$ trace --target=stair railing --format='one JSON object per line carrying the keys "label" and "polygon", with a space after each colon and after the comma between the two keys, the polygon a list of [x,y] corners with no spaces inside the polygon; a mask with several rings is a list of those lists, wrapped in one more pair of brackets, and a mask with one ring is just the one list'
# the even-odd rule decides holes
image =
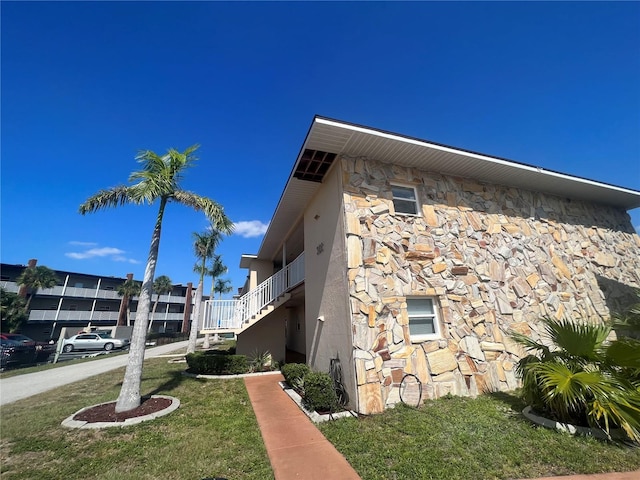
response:
{"label": "stair railing", "polygon": [[214,329],[241,329],[243,325],[248,323],[264,309],[275,301],[286,292],[304,281],[304,252],[293,261],[264,281],[255,288],[236,300],[209,300],[205,302],[205,312],[203,328],[207,330]]}

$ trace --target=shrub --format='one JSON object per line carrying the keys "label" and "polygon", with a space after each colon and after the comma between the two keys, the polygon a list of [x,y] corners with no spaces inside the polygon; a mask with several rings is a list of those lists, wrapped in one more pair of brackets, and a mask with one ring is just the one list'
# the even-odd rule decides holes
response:
{"label": "shrub", "polygon": [[296,388],[296,385],[300,384],[303,380],[306,374],[312,371],[306,364],[296,363],[290,363],[282,366],[281,368],[281,372],[285,380],[291,387]]}
{"label": "shrub", "polygon": [[273,361],[269,350],[263,351],[255,350],[250,360],[250,370],[253,372],[261,372],[268,371],[272,370]]}
{"label": "shrub", "polygon": [[224,375],[230,375],[248,373],[249,367],[247,357],[243,355],[234,355],[221,351],[210,350],[206,352],[197,352],[189,354],[186,357],[190,372],[197,374]]}
{"label": "shrub", "polygon": [[592,427],[601,429],[608,433],[611,427],[620,427],[634,440],[640,440],[640,378],[638,374],[640,363],[640,342],[626,337],[612,342],[606,341],[612,329],[606,325],[544,318],[543,322],[552,347],[535,341],[521,334],[513,333],[512,337],[532,353],[520,360],[516,370],[522,377],[524,398],[538,412],[567,423],[578,424],[586,423]]}
{"label": "shrub", "polygon": [[336,411],[338,408],[338,399],[334,387],[333,380],[329,374],[321,372],[310,372],[305,375],[303,380],[304,388],[303,404],[308,409],[320,412],[327,411]]}

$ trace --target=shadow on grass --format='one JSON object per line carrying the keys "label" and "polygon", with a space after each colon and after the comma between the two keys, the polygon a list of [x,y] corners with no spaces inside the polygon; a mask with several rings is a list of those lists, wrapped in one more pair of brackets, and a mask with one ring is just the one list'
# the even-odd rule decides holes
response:
{"label": "shadow on grass", "polygon": [[497,391],[484,394],[507,405],[515,412],[520,413],[527,406],[517,392],[507,392]]}
{"label": "shadow on grass", "polygon": [[155,388],[146,395],[166,394],[178,388],[185,379],[182,371],[172,371],[168,380],[163,383]]}

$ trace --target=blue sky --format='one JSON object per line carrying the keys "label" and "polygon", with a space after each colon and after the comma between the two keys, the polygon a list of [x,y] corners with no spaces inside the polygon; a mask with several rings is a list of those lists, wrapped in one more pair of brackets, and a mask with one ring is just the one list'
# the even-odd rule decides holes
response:
{"label": "blue sky", "polygon": [[[134,158],[139,150],[164,151],[200,143],[199,163],[184,177],[184,188],[217,200],[238,226],[236,234],[226,238],[218,248],[235,288],[242,285],[247,274],[238,267],[241,253],[256,253],[314,115],[326,116],[640,190],[640,2],[442,2],[256,2],[1,2],[1,262],[22,265],[31,257],[50,268],[122,277],[130,272],[142,279],[157,206],[127,206],[81,217],[77,207],[96,191],[127,182],[129,174],[139,167]],[[156,275],[168,275],[176,283],[197,282],[191,235],[208,227],[204,216],[172,203],[166,211]],[[633,225],[640,229],[640,208],[631,212]]]}

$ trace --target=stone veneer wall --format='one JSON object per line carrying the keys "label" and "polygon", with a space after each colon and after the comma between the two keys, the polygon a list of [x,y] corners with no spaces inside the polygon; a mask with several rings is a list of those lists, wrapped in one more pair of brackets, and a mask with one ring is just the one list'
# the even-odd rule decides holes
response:
{"label": "stone veneer wall", "polygon": [[[510,390],[519,386],[513,367],[524,351],[507,336],[513,330],[540,339],[542,331],[538,321],[539,317],[599,319],[608,318],[612,304],[623,303],[631,287],[640,288],[640,237],[634,233],[627,213],[613,208],[464,179],[399,167],[371,160],[342,158],[348,270],[359,412],[376,413],[400,401],[399,385],[406,374],[416,375],[422,383],[422,400],[449,394],[473,396],[486,391]],[[417,295],[436,296],[440,306],[442,339],[416,344],[410,342],[405,297]],[[390,181],[417,186],[421,216],[395,215],[391,198]],[[416,401],[416,389],[405,392],[404,401]]]}

